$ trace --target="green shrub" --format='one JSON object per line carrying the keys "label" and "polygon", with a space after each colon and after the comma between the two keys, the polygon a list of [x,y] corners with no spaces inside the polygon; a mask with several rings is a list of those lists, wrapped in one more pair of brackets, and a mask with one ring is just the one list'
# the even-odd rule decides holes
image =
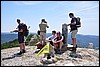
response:
{"label": "green shrub", "polygon": [[[20,46],[18,42],[18,39],[14,39],[16,40],[11,41],[1,44],[1,49],[11,48],[15,47],[19,47]],[[25,44],[26,46],[30,44],[29,43],[30,39],[31,41],[32,36],[34,36],[34,34],[30,34],[27,38]],[[39,40],[39,36],[34,42],[33,44],[35,45]],[[34,46],[32,45],[30,45],[30,46]]]}
{"label": "green shrub", "polygon": [[1,44],[1,49],[3,49],[15,47],[19,47],[18,40],[19,39],[14,39],[16,40],[11,41]]}

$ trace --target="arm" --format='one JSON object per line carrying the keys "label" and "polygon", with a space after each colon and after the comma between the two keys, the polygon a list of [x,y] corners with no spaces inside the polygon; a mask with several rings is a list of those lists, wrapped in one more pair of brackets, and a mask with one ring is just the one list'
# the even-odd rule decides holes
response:
{"label": "arm", "polygon": [[75,25],[76,23],[76,21],[70,24],[71,25]]}
{"label": "arm", "polygon": [[62,36],[61,40],[60,40],[56,42],[60,42],[65,38]]}
{"label": "arm", "polygon": [[49,27],[46,22],[46,27],[49,28]]}
{"label": "arm", "polygon": [[49,28],[49,26],[46,27]]}
{"label": "arm", "polygon": [[73,18],[72,21],[71,25],[75,25],[76,23],[76,18]]}
{"label": "arm", "polygon": [[11,32],[23,32],[23,29],[19,30],[14,30]]}
{"label": "arm", "polygon": [[48,28],[49,28],[48,24],[47,27]]}
{"label": "arm", "polygon": [[23,32],[23,28],[22,25],[19,25],[18,28],[20,29],[16,30],[11,31],[13,32]]}
{"label": "arm", "polygon": [[76,24],[76,20],[75,22],[68,24],[67,25],[67,26],[71,25],[75,25]]}
{"label": "arm", "polygon": [[17,31],[19,32],[23,32],[23,29],[19,30]]}
{"label": "arm", "polygon": [[71,22],[70,24],[66,24],[67,26],[71,25]]}
{"label": "arm", "polygon": [[52,41],[50,40],[51,36],[47,38],[46,37],[46,41]]}
{"label": "arm", "polygon": [[54,41],[57,39],[56,38],[52,39],[53,44],[54,43],[58,43]]}
{"label": "arm", "polygon": [[76,19],[74,18],[73,17],[72,22],[73,23],[67,24],[67,26],[71,25],[75,25],[76,23]]}

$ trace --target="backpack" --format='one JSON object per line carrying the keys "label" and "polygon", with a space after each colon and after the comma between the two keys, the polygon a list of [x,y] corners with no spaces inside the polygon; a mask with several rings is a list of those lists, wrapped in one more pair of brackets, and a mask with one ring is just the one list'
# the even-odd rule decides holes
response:
{"label": "backpack", "polygon": [[37,44],[37,49],[40,49],[41,45],[40,47],[40,43]]}
{"label": "backpack", "polygon": [[26,24],[22,24],[23,30],[23,36],[26,36],[27,38],[29,31],[27,28],[27,25]]}
{"label": "backpack", "polygon": [[76,20],[76,27],[79,28],[81,27],[80,17],[77,17]]}
{"label": "backpack", "polygon": [[37,34],[40,35],[40,30],[39,31],[38,29]]}

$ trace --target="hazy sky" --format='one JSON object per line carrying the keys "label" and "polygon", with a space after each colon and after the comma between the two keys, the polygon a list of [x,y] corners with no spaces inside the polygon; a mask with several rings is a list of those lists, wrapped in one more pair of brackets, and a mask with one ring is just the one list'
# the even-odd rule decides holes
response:
{"label": "hazy sky", "polygon": [[[99,35],[99,1],[1,1],[1,32],[9,32],[17,27],[18,23],[17,25],[16,19],[18,18],[22,19],[20,20],[25,23],[29,26],[30,26],[30,32],[34,32],[36,33],[39,28],[39,24],[42,18],[45,18],[48,23],[49,27],[47,30],[47,33],[49,33],[53,30],[60,31],[62,31],[62,24],[65,23],[67,24],[70,23],[70,19],[68,14],[71,12],[75,13],[76,18],[77,17],[79,16],[81,18],[82,26],[79,30],[78,34],[91,35]],[[70,27],[67,28],[70,29]]]}

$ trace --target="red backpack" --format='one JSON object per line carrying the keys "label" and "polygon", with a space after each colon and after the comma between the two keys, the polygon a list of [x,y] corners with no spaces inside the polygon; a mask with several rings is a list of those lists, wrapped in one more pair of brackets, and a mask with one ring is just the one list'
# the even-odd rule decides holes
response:
{"label": "red backpack", "polygon": [[37,49],[40,49],[40,43],[37,44]]}
{"label": "red backpack", "polygon": [[22,22],[23,32],[23,36],[26,36],[27,38],[29,31],[27,28],[27,25],[23,23]]}

